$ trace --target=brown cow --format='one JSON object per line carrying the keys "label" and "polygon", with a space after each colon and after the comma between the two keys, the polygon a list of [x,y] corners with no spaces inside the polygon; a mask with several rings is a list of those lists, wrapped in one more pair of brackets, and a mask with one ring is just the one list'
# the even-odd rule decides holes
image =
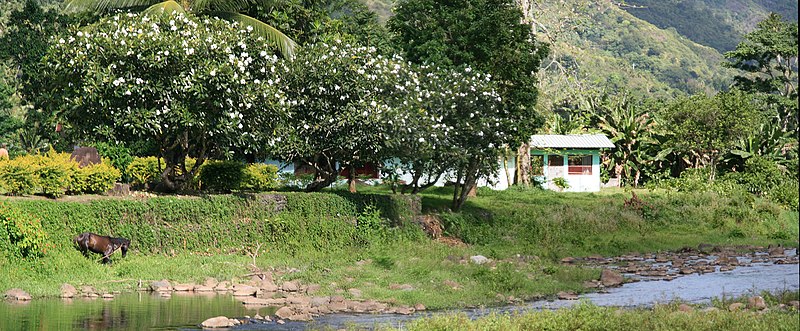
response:
{"label": "brown cow", "polygon": [[97,235],[93,233],[85,232],[74,238],[74,243],[85,256],[88,256],[88,250],[94,253],[103,254],[102,261],[105,264],[111,261],[109,256],[114,253],[117,249],[121,250],[123,259],[126,256],[130,243],[129,239]]}

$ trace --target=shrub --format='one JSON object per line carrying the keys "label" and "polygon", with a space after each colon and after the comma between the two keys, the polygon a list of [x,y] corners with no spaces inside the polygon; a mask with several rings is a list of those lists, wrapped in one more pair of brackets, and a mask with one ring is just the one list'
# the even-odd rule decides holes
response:
{"label": "shrub", "polygon": [[[48,242],[48,237],[42,226],[41,221],[6,204],[0,202],[0,240],[0,246],[6,251],[14,252],[13,254],[25,258],[32,257],[34,258],[43,256],[51,246]],[[2,247],[9,244],[9,247]]]}
{"label": "shrub", "polygon": [[245,177],[245,164],[234,161],[208,161],[201,169],[199,178],[200,182],[200,187],[202,190],[219,192],[229,192],[240,188]]}
{"label": "shrub", "polygon": [[133,159],[127,167],[126,171],[131,180],[131,184],[139,186],[145,186],[159,180],[161,174],[160,172],[157,158],[151,156],[149,157],[138,157]]}
{"label": "shrub", "polygon": [[562,190],[570,188],[570,186],[565,178],[561,177],[557,177],[552,179],[553,182],[558,188]]}
{"label": "shrub", "polygon": [[246,190],[257,191],[255,192],[274,190],[279,186],[278,177],[278,167],[274,165],[262,164],[250,164],[245,168],[244,177],[241,188]]}
{"label": "shrub", "polygon": [[128,167],[134,159],[129,149],[123,145],[115,145],[108,143],[97,143],[96,147],[100,156],[109,160],[110,164],[116,168],[121,172],[121,177],[123,182],[129,183],[132,179],[127,172]]}
{"label": "shrub", "polygon": [[113,187],[115,182],[119,179],[121,174],[120,171],[108,163],[107,162],[88,166],[83,168],[79,168],[76,174],[71,191],[78,193],[102,193],[107,191]]}
{"label": "shrub", "polygon": [[33,157],[24,156],[9,160],[0,160],[0,187],[8,193],[15,195],[34,194],[37,184],[37,177],[34,172],[33,161]]}

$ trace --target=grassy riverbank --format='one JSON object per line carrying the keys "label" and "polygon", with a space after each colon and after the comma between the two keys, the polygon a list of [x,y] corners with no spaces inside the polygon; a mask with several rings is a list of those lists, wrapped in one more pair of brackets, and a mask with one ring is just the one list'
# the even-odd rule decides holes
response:
{"label": "grassy riverbank", "polygon": [[[586,194],[510,190],[502,192],[481,191],[460,213],[445,212],[450,196],[447,189],[436,189],[422,195],[422,213],[439,215],[447,235],[463,240],[467,245],[451,246],[432,240],[410,223],[415,203],[395,198],[373,187],[369,196],[332,192],[317,194],[290,193],[281,198],[258,196],[162,197],[142,199],[103,198],[77,202],[20,198],[2,199],[7,204],[41,220],[53,248],[39,259],[22,259],[5,250],[0,255],[0,291],[19,286],[35,296],[57,296],[61,284],[92,285],[102,291],[132,290],[142,281],[168,279],[179,282],[202,282],[206,276],[224,280],[242,279],[256,268],[275,272],[276,282],[295,279],[321,285],[320,295],[356,288],[363,292],[363,297],[402,304],[421,304],[434,308],[505,303],[509,297],[528,298],[551,295],[562,290],[584,291],[582,281],[599,277],[599,270],[558,264],[559,259],[566,256],[608,255],[669,250],[706,243],[725,245],[770,245],[798,246],[798,213],[749,196],[725,197],[707,193],[699,194],[655,193],[642,192],[631,208],[623,206],[632,194],[623,191]],[[131,238],[134,246],[126,259],[115,256],[109,267],[83,257],[71,247],[71,237],[86,230]],[[496,262],[487,267],[467,263],[471,255],[483,255]],[[399,284],[409,284],[414,290],[393,289]]]}
{"label": "grassy riverbank", "polygon": [[797,312],[775,311],[763,312],[739,311],[735,312],[723,310],[707,311],[696,310],[688,312],[680,311],[677,304],[661,306],[650,309],[628,309],[599,307],[589,304],[581,304],[574,308],[518,314],[495,314],[475,320],[471,320],[463,314],[420,319],[404,326],[403,330],[415,331],[462,330],[496,330],[500,331],[527,330],[643,330],[651,331],[665,330],[684,330],[688,331],[713,330],[743,331],[758,330],[781,330],[792,331],[800,329],[800,320]]}

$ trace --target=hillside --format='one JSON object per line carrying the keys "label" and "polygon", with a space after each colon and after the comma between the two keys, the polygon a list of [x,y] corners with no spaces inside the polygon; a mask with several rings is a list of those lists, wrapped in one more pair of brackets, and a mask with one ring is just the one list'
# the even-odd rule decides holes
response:
{"label": "hillside", "polygon": [[753,30],[758,22],[762,20],[771,12],[776,12],[788,20],[797,21],[798,17],[798,1],[794,0],[703,0],[693,1],[671,0],[628,0],[624,8],[628,13],[653,24],[663,29],[673,28],[679,33],[698,43],[712,47],[721,52],[729,51],[735,48],[743,35]]}
{"label": "hillside", "polygon": [[[630,90],[637,94],[664,97],[690,93],[713,93],[729,86],[732,81],[733,72],[720,66],[723,56],[716,49],[696,43],[678,33],[676,29],[662,29],[630,13],[614,2],[603,0],[534,1],[530,2],[530,11],[538,39],[551,44],[551,57],[544,63],[545,69],[540,73],[541,85],[541,106],[546,109],[552,109],[563,100],[575,100],[575,95],[591,89],[618,90]],[[390,7],[391,0],[364,0],[367,5],[386,16],[385,8]]]}

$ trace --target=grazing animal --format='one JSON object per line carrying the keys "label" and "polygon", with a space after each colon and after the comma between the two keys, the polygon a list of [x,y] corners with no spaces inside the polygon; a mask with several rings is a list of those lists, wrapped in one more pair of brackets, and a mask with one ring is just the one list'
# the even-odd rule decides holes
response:
{"label": "grazing animal", "polygon": [[74,242],[78,249],[86,256],[88,256],[88,250],[94,253],[103,254],[102,261],[105,264],[110,262],[110,257],[117,249],[121,250],[123,259],[126,256],[130,243],[129,239],[97,235],[93,233],[85,232],[74,238]]}

